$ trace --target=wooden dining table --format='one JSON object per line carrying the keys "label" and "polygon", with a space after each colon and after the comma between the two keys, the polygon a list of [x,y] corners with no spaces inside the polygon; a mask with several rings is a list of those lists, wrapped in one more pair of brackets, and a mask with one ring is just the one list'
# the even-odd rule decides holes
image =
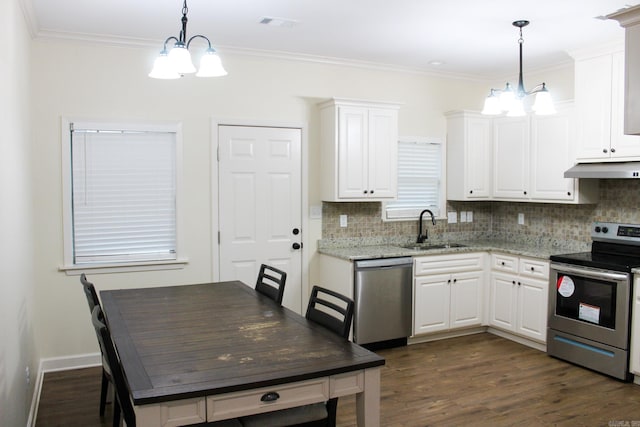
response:
{"label": "wooden dining table", "polygon": [[380,371],[385,362],[382,357],[339,336],[265,297],[238,280],[203,284],[101,291],[100,295],[106,320],[120,358],[136,413],[136,424],[143,427],[176,426],[216,421],[326,401],[330,398],[356,394],[357,426],[376,427],[380,426]]}

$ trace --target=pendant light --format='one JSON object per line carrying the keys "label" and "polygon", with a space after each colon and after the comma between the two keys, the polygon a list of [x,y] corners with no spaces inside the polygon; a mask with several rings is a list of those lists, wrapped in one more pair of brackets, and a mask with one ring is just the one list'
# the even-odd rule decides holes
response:
{"label": "pendant light", "polygon": [[520,36],[518,40],[519,46],[519,76],[518,87],[514,90],[510,83],[506,83],[505,89],[491,89],[489,95],[485,100],[484,107],[481,114],[492,115],[498,115],[506,112],[508,117],[516,117],[525,115],[524,105],[523,101],[526,96],[536,94],[535,102],[532,106],[532,111],[538,115],[548,115],[556,113],[551,96],[544,82],[536,86],[530,91],[526,91],[524,87],[522,66],[523,62],[523,45],[522,28],[528,25],[529,21],[523,20],[513,21],[512,25],[519,28]]}
{"label": "pendant light", "polygon": [[[199,77],[215,77],[228,75],[222,64],[220,59],[208,38],[199,34],[193,36],[187,40],[187,16],[188,10],[186,0],[184,0],[182,11],[182,28],[179,34],[179,37],[171,36],[166,39],[162,50],[156,59],[152,70],[149,74],[149,77],[160,79],[176,79],[192,73]],[[192,41],[197,38],[203,39],[207,42],[208,46],[200,60],[200,65],[196,73],[196,69],[193,64],[189,50]],[[167,44],[172,40],[176,41],[172,49],[167,50]]]}

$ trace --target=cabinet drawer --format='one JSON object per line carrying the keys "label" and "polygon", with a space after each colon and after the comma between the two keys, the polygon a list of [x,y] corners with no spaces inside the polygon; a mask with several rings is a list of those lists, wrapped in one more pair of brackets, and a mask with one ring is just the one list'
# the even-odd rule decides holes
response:
{"label": "cabinet drawer", "polygon": [[424,256],[414,258],[414,272],[415,276],[458,272],[483,270],[483,253],[464,253],[466,254]]}
{"label": "cabinet drawer", "polygon": [[502,271],[512,273],[518,273],[518,257],[509,255],[496,253],[492,253],[491,257],[492,261],[491,263],[493,271],[494,270]]}
{"label": "cabinet drawer", "polygon": [[522,276],[526,276],[540,279],[544,280],[548,280],[549,276],[549,264],[547,261],[525,258],[520,258],[520,268],[519,272]]}
{"label": "cabinet drawer", "polygon": [[[266,412],[325,401],[329,399],[329,377],[319,378],[319,379],[281,385],[242,392],[238,392],[211,396],[207,397],[207,421],[213,421]],[[267,393],[277,393],[278,398],[267,403],[261,400]]]}

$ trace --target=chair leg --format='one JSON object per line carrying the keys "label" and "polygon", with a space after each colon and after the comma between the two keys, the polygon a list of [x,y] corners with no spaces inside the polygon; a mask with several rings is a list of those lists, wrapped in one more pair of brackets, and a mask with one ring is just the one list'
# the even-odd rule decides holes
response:
{"label": "chair leg", "polygon": [[101,390],[100,403],[100,416],[104,416],[108,389],[109,381],[103,369],[102,374]]}
{"label": "chair leg", "polygon": [[330,427],[336,427],[337,410],[337,406],[338,398],[332,398],[327,401],[326,406],[328,414],[327,421],[327,426]]}
{"label": "chair leg", "polygon": [[113,423],[113,427],[119,427],[120,425],[120,419],[121,411],[119,403],[117,397],[114,401]]}

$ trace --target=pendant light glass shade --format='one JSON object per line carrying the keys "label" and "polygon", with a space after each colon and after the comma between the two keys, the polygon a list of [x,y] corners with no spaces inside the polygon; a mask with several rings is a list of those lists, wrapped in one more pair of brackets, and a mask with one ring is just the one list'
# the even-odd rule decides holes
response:
{"label": "pendant light glass shade", "polygon": [[498,97],[492,89],[489,96],[485,100],[484,107],[481,113],[485,115],[498,115],[502,113],[500,106],[500,101]]}
{"label": "pendant light glass shade", "polygon": [[168,56],[169,60],[178,74],[186,74],[195,73],[196,70],[191,59],[191,55],[186,47],[183,43],[177,42],[174,46],[174,48],[170,50]]}
{"label": "pendant light glass shade", "polygon": [[532,106],[532,110],[538,115],[548,115],[555,114],[556,110],[552,100],[551,95],[544,85],[541,91],[536,93],[536,100]]}
{"label": "pendant light glass shade", "polygon": [[205,52],[205,54],[201,57],[199,70],[196,74],[197,77],[216,77],[223,76],[227,75],[227,72],[222,65],[221,59],[213,48],[208,48]]}
{"label": "pendant light glass shade", "polygon": [[521,117],[526,115],[524,108],[523,101],[521,98],[515,98],[511,103],[511,105],[507,113],[507,117]]}
{"label": "pendant light glass shade", "polygon": [[149,73],[149,77],[160,79],[177,79],[181,77],[181,75],[175,71],[175,69],[171,64],[166,50],[163,50],[157,58],[155,59],[153,68],[151,72]]}

